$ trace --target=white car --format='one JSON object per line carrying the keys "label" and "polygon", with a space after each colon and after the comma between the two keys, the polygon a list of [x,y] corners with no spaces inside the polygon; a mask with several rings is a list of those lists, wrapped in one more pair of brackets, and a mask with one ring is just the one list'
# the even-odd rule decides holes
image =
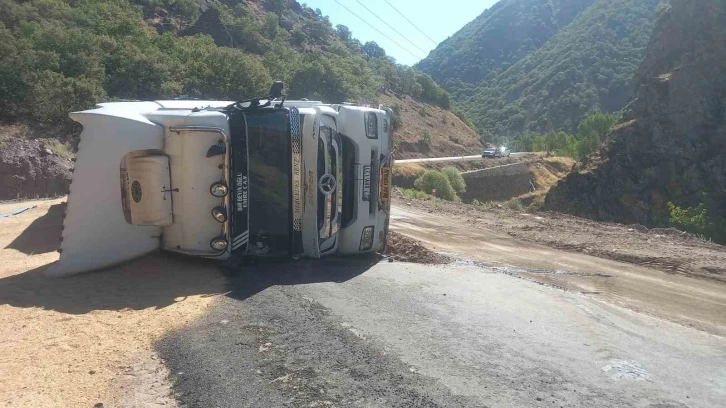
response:
{"label": "white car", "polygon": [[483,150],[482,154],[482,158],[493,157],[491,158],[502,157],[509,157],[511,153],[510,150],[505,147],[495,148],[497,147],[488,147]]}
{"label": "white car", "polygon": [[66,213],[60,259],[49,271],[51,275],[64,275],[104,268],[159,249],[222,260],[234,255],[245,257],[319,257],[332,254],[355,254],[382,250],[385,246],[389,220],[392,158],[390,126],[392,111],[382,106],[374,108],[344,104],[327,104],[317,101],[285,101],[281,99],[282,83],[276,83],[267,97],[238,102],[186,100],[102,103],[99,108],[70,114],[83,126]]}

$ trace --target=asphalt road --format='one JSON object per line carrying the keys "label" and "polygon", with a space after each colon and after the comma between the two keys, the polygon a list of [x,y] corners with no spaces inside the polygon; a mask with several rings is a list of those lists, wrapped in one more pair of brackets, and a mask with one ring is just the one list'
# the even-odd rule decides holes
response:
{"label": "asphalt road", "polygon": [[[439,162],[462,161],[467,161],[486,160],[480,155],[464,156],[447,157],[433,158],[426,158],[408,159],[396,160],[395,162],[400,164],[411,163]],[[519,157],[528,155],[535,154],[530,152],[514,152],[509,155],[512,157]]]}
{"label": "asphalt road", "polygon": [[195,407],[551,407],[721,407],[726,399],[726,339],[600,300],[595,296],[523,279],[497,269],[462,263],[443,266],[427,266],[383,261],[373,258],[343,258],[244,268],[228,279],[228,293],[199,321],[158,341],[157,350],[172,374],[173,389],[182,406]]}

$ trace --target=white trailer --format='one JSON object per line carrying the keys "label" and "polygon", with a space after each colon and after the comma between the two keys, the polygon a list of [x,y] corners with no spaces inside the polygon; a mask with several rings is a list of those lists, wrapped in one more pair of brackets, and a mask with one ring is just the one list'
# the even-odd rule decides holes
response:
{"label": "white trailer", "polygon": [[241,102],[184,100],[102,103],[95,109],[70,114],[83,128],[66,210],[59,262],[47,270],[49,275],[62,276],[105,268],[160,249],[192,256],[225,259],[233,255],[243,257],[312,257],[380,251],[385,247],[389,220],[392,158],[391,131],[391,110],[381,106],[374,108],[343,104],[327,104],[317,101],[286,101],[280,99],[282,83],[275,83],[270,96]]}

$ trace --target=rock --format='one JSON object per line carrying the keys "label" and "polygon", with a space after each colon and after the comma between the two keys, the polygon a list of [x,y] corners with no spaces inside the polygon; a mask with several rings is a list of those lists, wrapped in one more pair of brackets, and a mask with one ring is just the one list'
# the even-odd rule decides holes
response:
{"label": "rock", "polygon": [[640,224],[634,224],[629,227],[634,230],[642,233],[646,233],[650,230],[648,228]]}
{"label": "rock", "polygon": [[46,148],[42,150],[46,156],[47,155],[52,156],[54,154],[50,149]]}
{"label": "rock", "polygon": [[96,373],[96,371],[94,370],[89,370],[89,372],[87,372],[91,375],[97,374]]}

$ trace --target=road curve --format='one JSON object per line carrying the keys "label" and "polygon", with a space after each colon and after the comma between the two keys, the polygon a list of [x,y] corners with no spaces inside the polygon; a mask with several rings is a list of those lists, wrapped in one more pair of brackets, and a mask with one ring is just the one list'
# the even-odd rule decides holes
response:
{"label": "road curve", "polygon": [[[398,164],[415,163],[439,162],[460,161],[465,161],[486,160],[480,155],[473,155],[471,156],[459,156],[447,157],[431,158],[427,158],[407,159],[397,160],[394,162]],[[514,152],[509,156],[516,157],[520,157],[535,154],[531,152]]]}

